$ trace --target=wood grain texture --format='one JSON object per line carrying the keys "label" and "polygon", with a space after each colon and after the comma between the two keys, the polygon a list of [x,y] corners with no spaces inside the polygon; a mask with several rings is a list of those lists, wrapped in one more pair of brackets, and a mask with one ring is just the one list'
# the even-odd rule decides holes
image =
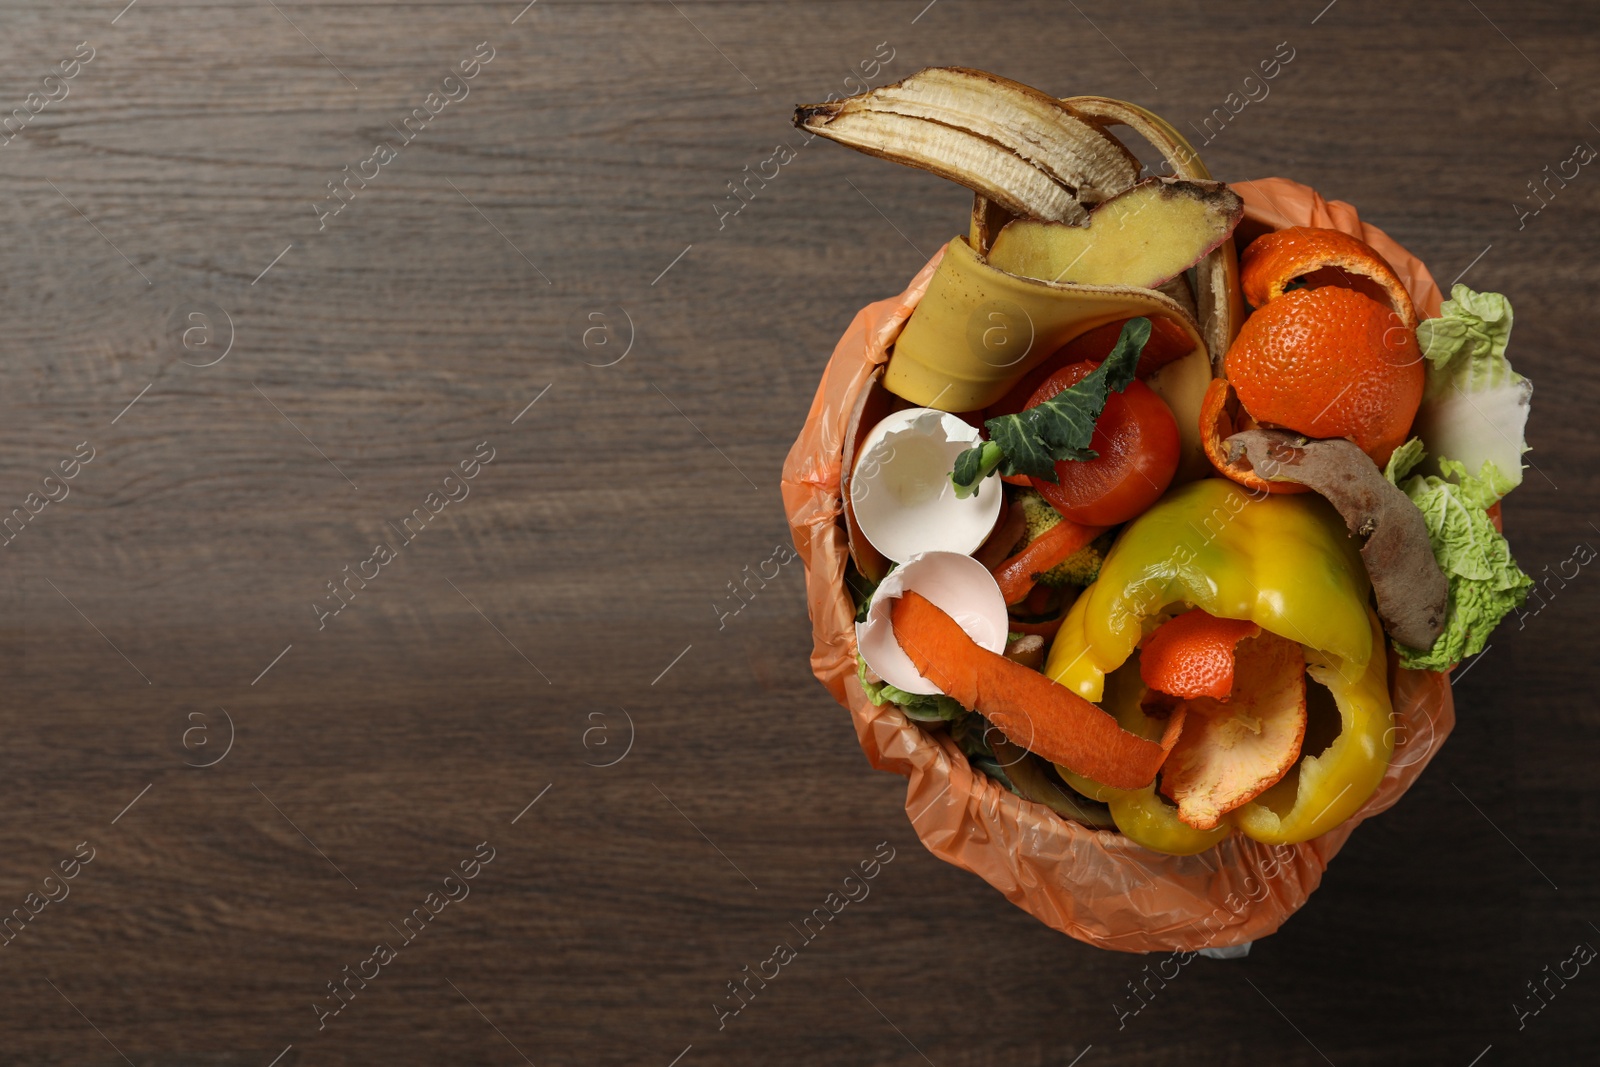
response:
{"label": "wood grain texture", "polygon": [[[1241,962],[1195,961],[1136,1016],[1117,1016],[1150,960],[1097,952],[1053,933],[919,847],[900,809],[903,781],[866,768],[847,718],[810,676],[802,576],[793,565],[719,629],[726,587],[786,539],[777,475],[834,341],[860,304],[893,292],[967,220],[965,192],[815,140],[734,217],[726,185],[799,136],[790,108],[842,90],[858,63],[893,50],[879,81],[934,63],[983,67],[1060,94],[1099,93],[1142,101],[1189,132],[1284,41],[1295,57],[1201,152],[1221,179],[1284,174],[1351,202],[1435,268],[1515,300],[1517,366],[1537,383],[1531,472],[1505,513],[1525,569],[1540,576],[1599,535],[1592,321],[1600,179],[1587,169],[1519,230],[1515,203],[1580,141],[1600,143],[1599,17],[1582,3],[1261,4],[709,3],[205,3],[99,0],[0,9],[0,116],[86,41],[95,57],[1,152],[0,513],[10,513],[83,441],[95,457],[0,555],[0,912],[19,906],[81,841],[95,857],[0,953],[0,1063],[145,1064],[871,1064],[1483,1064],[1579,1062],[1598,1037],[1600,978],[1584,972],[1520,1029],[1512,1003],[1597,929],[1595,576],[1586,570],[1520,626],[1511,621],[1456,686],[1459,729],[1406,802],[1357,833],[1306,910]],[[882,841],[896,852],[872,888],[720,1031],[713,1005]],[[495,459],[323,629],[312,606],[484,441]],[[485,840],[496,858],[324,1028],[313,1007]],[[313,207],[483,41],[495,57],[323,230]],[[170,323],[205,307],[227,312],[235,344],[220,363],[180,344]]]}

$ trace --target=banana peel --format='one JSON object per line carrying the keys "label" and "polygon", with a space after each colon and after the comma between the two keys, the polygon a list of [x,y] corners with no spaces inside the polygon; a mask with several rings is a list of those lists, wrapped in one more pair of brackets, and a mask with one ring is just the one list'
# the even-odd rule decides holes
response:
{"label": "banana peel", "polygon": [[[1234,242],[1230,239],[1208,254],[1196,267],[1200,316],[1215,374],[1220,377],[1223,358],[1242,324],[1244,315],[1239,279],[1238,255]],[[1161,153],[1178,178],[1209,180],[1212,176],[1187,138],[1158,115],[1137,104],[1101,96],[1076,96],[1063,99],[1064,104],[1106,125],[1119,124],[1132,128]]]}
{"label": "banana peel", "polygon": [[1097,286],[1051,282],[1012,275],[982,260],[963,237],[952,238],[922,300],[908,320],[895,345],[884,377],[885,388],[917,405],[955,412],[973,411],[995,403],[1028,372],[1063,345],[1092,328],[1135,316],[1155,316],[1175,320],[1203,348],[1199,326],[1175,300],[1155,290],[1124,286]]}
{"label": "banana peel", "polygon": [[1118,194],[1134,183],[1140,170],[1138,160],[1117,140],[1046,93],[986,72],[953,67],[924,69],[903,80],[837,101],[797,107],[794,125],[871,155],[927,170],[976,190],[1015,214],[1071,223],[1086,218],[1086,206]]}
{"label": "banana peel", "polygon": [[1209,471],[1199,431],[1199,416],[1211,370],[1200,325],[1180,303],[1160,291],[1126,286],[1096,286],[1051,282],[1012,275],[983,261],[963,237],[950,242],[922,300],[905,325],[889,357],[883,387],[916,405],[955,412],[975,411],[997,402],[1025,375],[1067,343],[1094,328],[1137,316],[1166,318],[1178,324],[1193,341],[1194,351],[1162,368],[1146,382],[1171,407],[1180,432],[1180,464],[1175,480],[1186,482]]}
{"label": "banana peel", "polygon": [[[1017,217],[1080,224],[1088,218],[1087,208],[1125,193],[1138,181],[1140,162],[1106,127],[1128,125],[1164,154],[1176,178],[1209,181],[1211,176],[1186,138],[1163,119],[1139,105],[1100,96],[1055,97],[984,71],[950,67],[923,69],[905,79],[842,100],[796,108],[794,125],[869,154],[931,171],[975,190],[967,244],[981,263],[1003,226]],[[1077,323],[1063,320],[1062,301],[1043,298],[1052,308],[1045,331],[1029,320],[1038,301],[991,308],[989,299],[973,300],[959,330],[945,338],[946,352],[936,355],[914,314],[889,366],[885,387],[920,405],[965,412],[989,404],[1074,333]],[[1215,374],[1243,318],[1235,244],[1228,238],[1197,263],[1198,293],[1180,276],[1166,283],[1167,295],[1198,325],[1210,377]],[[1198,416],[1205,383],[1195,366],[1172,372],[1152,387],[1172,405],[1180,426],[1188,427]],[[1179,479],[1200,476],[1196,432],[1186,431]],[[959,368],[964,349],[969,357],[963,374],[934,383],[926,372],[941,364]],[[1085,322],[1080,332],[1114,319]],[[983,289],[1001,288],[986,278]],[[1194,311],[1181,306],[1194,297]]]}
{"label": "banana peel", "polygon": [[[1162,153],[1177,178],[1207,181],[1212,177],[1187,139],[1167,122],[1141,106],[1101,96],[1070,97],[1059,101],[1012,82],[974,71],[933,69],[843,103],[797,110],[796,124],[871,153],[943,174],[975,190],[967,240],[952,242],[924,302],[909,320],[891,356],[884,386],[919,405],[960,412],[988,406],[1065,342],[1104,323],[1141,314],[1164,314],[1196,329],[1196,351],[1166,367],[1147,382],[1171,408],[1180,429],[1181,451],[1175,485],[1209,474],[1198,426],[1205,393],[1243,319],[1236,248],[1231,237],[1206,254],[1194,268],[1195,287],[1182,273],[1157,290],[1117,287],[1075,287],[1021,280],[1014,275],[977,269],[1005,224],[1021,216],[1072,222],[1087,218],[1086,207],[1131,189],[1138,177],[1138,162],[1120,168],[1107,156],[1107,170],[1094,182],[1076,172],[1078,209],[1063,208],[1050,192],[1047,204],[1030,199],[1039,193],[996,187],[1017,180],[1016,160],[1064,150],[1047,141],[1018,149],[1015,134],[1039,119],[1047,100],[1077,123],[1087,119],[1100,140],[1082,141],[1082,127],[1070,124],[1077,151],[1101,152],[1109,140],[1124,161],[1134,158],[1105,127],[1113,124],[1128,125]],[[960,84],[962,93],[993,94],[983,106],[965,97],[960,120],[971,133],[981,127],[972,115],[981,114],[986,125],[1003,127],[1011,145],[990,173],[959,172],[929,154],[928,142],[888,147],[851,138],[837,123],[840,115],[894,110],[899,117],[936,125],[942,120],[925,98],[919,111],[914,98],[950,84]],[[1025,107],[1029,120],[1005,116],[1006,109]],[[1115,290],[1123,304],[1114,315],[1107,303]],[[1059,164],[1048,172],[1058,176],[1070,168]]]}

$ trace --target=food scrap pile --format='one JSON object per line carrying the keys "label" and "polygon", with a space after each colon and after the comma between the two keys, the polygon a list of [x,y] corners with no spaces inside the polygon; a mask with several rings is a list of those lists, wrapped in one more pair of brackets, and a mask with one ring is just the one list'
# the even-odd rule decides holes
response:
{"label": "food scrap pile", "polygon": [[[1381,782],[1394,748],[1390,667],[1444,672],[1476,652],[1531,588],[1499,528],[1500,500],[1521,482],[1532,386],[1506,360],[1512,312],[1505,297],[1456,285],[1440,316],[1422,319],[1403,280],[1372,245],[1341,230],[1249,222],[1238,192],[1212,179],[1185,139],[1155,114],[1102,96],[1059,99],[984,72],[933,67],[895,84],[796,112],[796,125],[864,152],[929,170],[976,192],[969,233],[950,241],[874,384],[861,395],[845,439],[841,488],[855,594],[860,685],[875,704],[892,703],[925,728],[947,730],[976,769],[1058,814],[1168,854],[1200,853],[1236,832],[1269,844],[1295,844],[1324,834],[1359,810]],[[1165,155],[1166,173],[1148,176],[1110,127],[1128,127]]]}

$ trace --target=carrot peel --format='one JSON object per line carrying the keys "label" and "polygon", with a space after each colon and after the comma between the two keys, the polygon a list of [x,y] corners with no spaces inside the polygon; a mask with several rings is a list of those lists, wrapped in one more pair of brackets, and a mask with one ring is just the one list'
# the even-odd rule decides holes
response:
{"label": "carrot peel", "polygon": [[1013,556],[1002,562],[993,572],[1006,602],[1009,606],[1019,602],[1032,590],[1038,575],[1045,573],[1091,542],[1108,528],[1083,525],[1064,519],[1046,531]]}
{"label": "carrot peel", "polygon": [[1139,789],[1153,781],[1168,752],[1178,739],[1184,722],[1175,711],[1159,744],[1126,731],[1102,709],[1044,675],[979,646],[949,615],[919,594],[907,590],[891,608],[891,622],[896,639],[921,674],[957,702],[986,716],[1011,742],[1109,787]]}

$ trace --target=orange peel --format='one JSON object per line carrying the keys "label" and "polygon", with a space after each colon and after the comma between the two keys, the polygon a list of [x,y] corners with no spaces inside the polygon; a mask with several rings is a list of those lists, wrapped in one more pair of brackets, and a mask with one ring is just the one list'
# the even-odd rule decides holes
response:
{"label": "orange peel", "polygon": [[1338,230],[1313,227],[1291,227],[1263,234],[1244,249],[1241,259],[1240,281],[1244,298],[1257,310],[1282,296],[1286,285],[1293,280],[1329,267],[1373,281],[1383,292],[1406,328],[1414,330],[1418,320],[1414,304],[1404,284],[1389,264],[1367,242]]}
{"label": "orange peel", "polygon": [[1180,698],[1208,697],[1220,701],[1228,701],[1235,683],[1235,650],[1241,641],[1259,636],[1262,628],[1254,621],[1220,618],[1196,608],[1176,616],[1159,627],[1145,641],[1140,652],[1139,667],[1142,680],[1152,689]]}
{"label": "orange peel", "polygon": [[1249,317],[1226,357],[1224,366],[1242,407],[1261,424],[1292,430],[1312,438],[1342,437],[1354,441],[1380,468],[1407,438],[1425,388],[1425,372],[1414,331],[1396,322],[1398,314],[1363,292],[1336,284],[1293,291],[1272,301]]}
{"label": "orange peel", "polygon": [[1252,427],[1256,424],[1242,411],[1238,417],[1233,413],[1238,406],[1234,399],[1232,386],[1226,378],[1215,378],[1210,382],[1202,402],[1200,417],[1200,435],[1203,451],[1215,469],[1222,475],[1255,493],[1291,494],[1308,491],[1306,487],[1297,483],[1267,480],[1248,467],[1229,462],[1226,439],[1239,431]]}

